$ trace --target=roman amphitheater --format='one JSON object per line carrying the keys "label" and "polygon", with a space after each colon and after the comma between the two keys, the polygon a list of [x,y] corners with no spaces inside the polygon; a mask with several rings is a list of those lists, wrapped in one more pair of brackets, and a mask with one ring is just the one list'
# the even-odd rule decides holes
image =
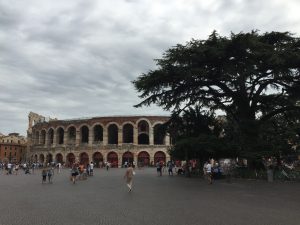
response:
{"label": "roman amphitheater", "polygon": [[170,146],[170,136],[162,134],[160,127],[170,118],[163,116],[119,116],[99,117],[76,119],[67,120],[49,119],[35,113],[31,112],[28,117],[29,118],[28,137],[28,157],[30,161],[43,163],[56,162],[64,163],[68,166],[75,162],[80,162],[85,164],[92,161],[98,166],[103,166],[104,162],[110,162],[112,167],[121,167],[126,162],[133,162],[139,166],[147,166],[155,164],[158,161],[168,161],[170,157],[167,150]]}

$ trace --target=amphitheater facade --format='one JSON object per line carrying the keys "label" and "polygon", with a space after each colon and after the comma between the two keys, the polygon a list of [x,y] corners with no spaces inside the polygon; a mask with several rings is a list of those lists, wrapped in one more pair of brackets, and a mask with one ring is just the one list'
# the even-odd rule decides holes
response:
{"label": "amphitheater facade", "polygon": [[93,161],[98,166],[103,166],[105,162],[110,162],[112,167],[121,167],[126,162],[132,162],[140,166],[147,166],[155,164],[158,161],[166,161],[171,160],[167,150],[170,148],[170,137],[161,132],[161,125],[167,121],[170,117],[160,116],[117,116],[99,117],[76,119],[67,120],[49,119],[32,112],[28,115],[29,123],[27,132],[28,136],[28,153],[27,157],[33,162],[47,163],[54,162],[64,163],[68,166],[75,162],[80,162],[84,164]]}

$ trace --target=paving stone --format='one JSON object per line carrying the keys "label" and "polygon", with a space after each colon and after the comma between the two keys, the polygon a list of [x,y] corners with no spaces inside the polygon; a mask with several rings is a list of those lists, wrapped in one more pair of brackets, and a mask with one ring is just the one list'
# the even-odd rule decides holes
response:
{"label": "paving stone", "polygon": [[156,168],[139,169],[134,179],[134,187],[132,192],[128,193],[123,177],[125,169],[111,169],[107,171],[103,169],[96,169],[93,177],[72,184],[69,179],[69,169],[65,169],[59,174],[55,174],[52,184],[41,184],[41,171],[35,171],[35,174],[27,175],[21,172],[19,176],[0,174],[0,225],[70,225],[175,225],[233,225],[237,224],[250,225],[299,225],[300,205],[300,183],[284,182],[268,183],[264,181],[244,180],[235,180],[229,184],[223,180],[219,180],[210,185],[204,180],[200,178],[187,178],[180,176],[171,176],[165,175],[161,177],[156,176]]}

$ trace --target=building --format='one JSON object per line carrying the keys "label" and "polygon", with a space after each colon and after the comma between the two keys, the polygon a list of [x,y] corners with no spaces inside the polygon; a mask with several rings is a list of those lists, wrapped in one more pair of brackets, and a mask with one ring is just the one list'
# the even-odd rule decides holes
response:
{"label": "building", "polygon": [[21,162],[25,160],[26,156],[26,146],[27,148],[26,138],[23,136],[21,136],[17,133],[11,133],[7,136],[2,134],[0,137],[0,162]]}
{"label": "building", "polygon": [[162,116],[119,116],[99,117],[75,119],[68,120],[48,119],[40,115],[31,112],[29,115],[28,138],[28,156],[31,161],[43,163],[56,162],[64,163],[68,166],[75,162],[87,163],[93,161],[97,166],[101,166],[105,162],[110,162],[112,166],[117,167],[123,166],[125,162],[134,162],[141,166],[147,166],[153,164],[158,161],[168,161],[170,158],[168,151],[170,144],[170,136],[162,134],[160,126],[167,121],[170,117]]}

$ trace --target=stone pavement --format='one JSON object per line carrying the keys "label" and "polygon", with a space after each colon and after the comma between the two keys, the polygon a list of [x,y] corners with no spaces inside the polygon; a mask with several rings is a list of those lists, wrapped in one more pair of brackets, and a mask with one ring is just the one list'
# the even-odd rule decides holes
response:
{"label": "stone pavement", "polygon": [[264,181],[234,180],[230,185],[222,180],[215,182],[212,186],[200,178],[187,178],[179,176],[170,177],[166,175],[157,178],[155,168],[148,169],[136,170],[137,174],[134,178],[134,190],[129,194],[123,178],[125,169],[111,169],[107,171],[103,169],[95,169],[95,177],[90,177],[84,181],[78,181],[74,186],[69,180],[69,169],[64,169],[61,174],[55,174],[53,184],[41,184],[40,170],[33,175],[25,175],[22,170],[20,176],[0,174],[0,225],[106,225],[226,225],[300,225],[300,183],[282,183],[276,182],[271,184]]}

